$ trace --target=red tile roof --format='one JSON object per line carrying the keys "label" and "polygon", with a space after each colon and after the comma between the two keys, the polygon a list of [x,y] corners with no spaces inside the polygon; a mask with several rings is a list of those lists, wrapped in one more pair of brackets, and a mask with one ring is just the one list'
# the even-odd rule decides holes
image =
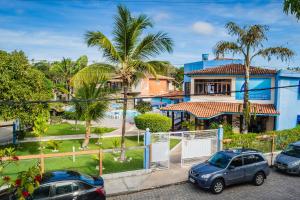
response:
{"label": "red tile roof", "polygon": [[[216,74],[221,75],[219,74],[230,75],[244,75],[244,65],[240,64],[226,64],[228,65],[224,65],[216,67],[208,68],[201,70],[197,70],[187,73],[187,75],[193,75],[212,74]],[[271,75],[276,74],[277,71],[272,69],[268,69],[264,68],[250,66],[250,75]]]}
{"label": "red tile roof", "polygon": [[[243,104],[241,103],[237,103],[217,102],[185,102],[176,104],[163,108],[161,108],[161,110],[166,111],[185,111],[190,113],[199,118],[211,118],[222,114],[229,113],[234,113],[241,114],[243,109]],[[271,115],[277,115],[280,113],[275,110],[275,108],[273,104],[253,104],[255,103],[251,104],[251,113]]]}
{"label": "red tile roof", "polygon": [[182,91],[174,91],[167,93],[166,93],[159,96],[165,97],[171,99],[183,99],[184,92]]}

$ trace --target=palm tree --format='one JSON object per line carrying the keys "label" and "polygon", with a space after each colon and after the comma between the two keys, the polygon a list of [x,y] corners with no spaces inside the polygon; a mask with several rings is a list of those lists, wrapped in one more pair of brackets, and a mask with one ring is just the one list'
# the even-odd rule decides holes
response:
{"label": "palm tree", "polygon": [[300,1],[298,0],[284,0],[284,7],[283,9],[286,14],[290,14],[295,15],[298,20],[300,19]]}
{"label": "palm tree", "polygon": [[226,53],[230,52],[234,54],[239,54],[243,56],[244,60],[245,74],[244,95],[243,108],[243,112],[242,133],[247,133],[250,120],[250,106],[248,88],[250,72],[249,72],[252,60],[257,57],[260,56],[269,60],[274,56],[278,59],[279,58],[283,61],[290,59],[294,54],[294,52],[287,48],[281,46],[277,47],[272,47],[264,48],[263,42],[267,40],[266,33],[268,30],[268,26],[258,25],[247,26],[241,27],[233,22],[228,22],[225,27],[228,31],[229,35],[238,37],[235,42],[227,41],[221,41],[217,43],[215,49],[215,53],[217,57],[222,56]]}
{"label": "palm tree", "polygon": [[83,148],[86,148],[88,145],[91,132],[91,121],[94,120],[101,119],[104,115],[108,107],[108,103],[105,99],[100,101],[95,99],[110,97],[109,96],[112,92],[107,86],[107,80],[109,80],[110,74],[108,69],[104,67],[94,66],[90,66],[81,70],[72,78],[71,83],[75,90],[75,96],[74,98],[76,114],[81,118],[85,119],[86,128],[85,139],[82,145]]}
{"label": "palm tree", "polygon": [[114,19],[114,25],[112,34],[114,39],[110,40],[102,32],[98,31],[94,32],[90,31],[86,33],[86,41],[89,46],[96,46],[103,51],[103,55],[109,62],[109,63],[114,65],[116,69],[116,74],[122,79],[123,85],[123,95],[124,99],[123,104],[123,113],[121,147],[121,160],[125,160],[125,138],[126,118],[127,104],[128,88],[132,86],[137,80],[146,75],[149,74],[156,76],[156,73],[166,68],[166,62],[156,61],[150,60],[150,57],[158,55],[163,52],[172,52],[173,42],[166,33],[160,32],[155,34],[149,33],[142,37],[145,30],[146,29],[153,26],[150,18],[145,15],[132,16],[129,10],[123,6],[118,6],[118,13]]}

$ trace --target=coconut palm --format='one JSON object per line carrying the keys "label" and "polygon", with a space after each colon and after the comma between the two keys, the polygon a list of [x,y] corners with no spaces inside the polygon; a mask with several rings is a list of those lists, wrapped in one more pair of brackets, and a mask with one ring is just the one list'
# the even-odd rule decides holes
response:
{"label": "coconut palm", "polygon": [[84,119],[86,126],[85,139],[82,145],[83,148],[86,148],[88,146],[91,132],[91,124],[92,120],[97,120],[103,118],[106,110],[108,109],[108,103],[104,98],[100,101],[95,99],[110,97],[109,96],[112,92],[107,86],[107,80],[109,80],[110,74],[107,68],[96,66],[90,66],[81,70],[72,78],[71,83],[75,90],[75,95],[74,100],[76,113],[79,118]]}
{"label": "coconut palm", "polygon": [[293,51],[287,48],[281,46],[277,47],[271,47],[265,48],[262,43],[267,40],[266,33],[268,31],[268,27],[263,25],[257,25],[247,26],[241,27],[233,22],[228,22],[225,27],[228,31],[229,35],[237,37],[236,41],[221,41],[216,44],[215,49],[215,53],[217,57],[222,56],[226,53],[230,53],[237,54],[241,55],[244,59],[245,75],[244,94],[243,107],[243,112],[242,133],[247,133],[250,120],[250,107],[248,87],[250,74],[249,73],[251,63],[253,59],[259,56],[265,58],[269,60],[274,56],[278,59],[285,61],[289,59],[294,55]]}
{"label": "coconut palm", "polygon": [[284,7],[283,9],[286,14],[290,14],[295,15],[298,20],[300,19],[300,1],[298,0],[284,0]]}
{"label": "coconut palm", "polygon": [[123,85],[123,95],[124,99],[123,106],[123,113],[121,147],[122,148],[120,160],[125,160],[125,132],[128,89],[139,79],[147,74],[151,74],[155,76],[157,72],[166,68],[166,62],[150,60],[151,57],[158,55],[163,52],[172,52],[173,43],[166,33],[160,32],[155,34],[149,33],[144,33],[145,30],[153,26],[152,21],[145,15],[132,16],[129,10],[123,6],[118,6],[118,13],[114,19],[114,25],[112,34],[113,38],[110,41],[101,31],[92,32],[90,31],[86,33],[86,41],[89,46],[96,46],[103,51],[103,55],[109,62],[109,64],[113,64],[116,69],[116,74],[122,79]]}

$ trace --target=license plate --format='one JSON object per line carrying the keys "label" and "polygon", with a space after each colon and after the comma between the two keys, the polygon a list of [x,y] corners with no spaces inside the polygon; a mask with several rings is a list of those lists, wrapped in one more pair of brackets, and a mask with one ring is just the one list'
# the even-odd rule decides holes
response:
{"label": "license plate", "polygon": [[193,178],[189,178],[189,181],[193,183],[195,183],[195,180]]}

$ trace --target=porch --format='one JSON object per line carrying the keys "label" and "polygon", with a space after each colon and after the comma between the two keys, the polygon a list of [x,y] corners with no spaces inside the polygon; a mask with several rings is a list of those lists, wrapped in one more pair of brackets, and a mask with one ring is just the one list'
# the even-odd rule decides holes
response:
{"label": "porch", "polygon": [[[161,108],[161,110],[164,114],[172,119],[172,130],[183,130],[182,122],[187,121],[194,123],[196,130],[202,130],[211,128],[211,124],[215,122],[218,124],[222,123],[226,123],[232,126],[233,132],[238,133],[241,131],[243,105],[240,103],[214,102],[185,102],[177,104],[171,105],[167,107]],[[256,104],[252,103],[250,107],[251,116],[251,120],[249,128],[249,132],[254,132],[256,133],[261,132],[270,131],[275,129],[275,119],[279,114],[275,109],[274,105],[270,104]]]}

